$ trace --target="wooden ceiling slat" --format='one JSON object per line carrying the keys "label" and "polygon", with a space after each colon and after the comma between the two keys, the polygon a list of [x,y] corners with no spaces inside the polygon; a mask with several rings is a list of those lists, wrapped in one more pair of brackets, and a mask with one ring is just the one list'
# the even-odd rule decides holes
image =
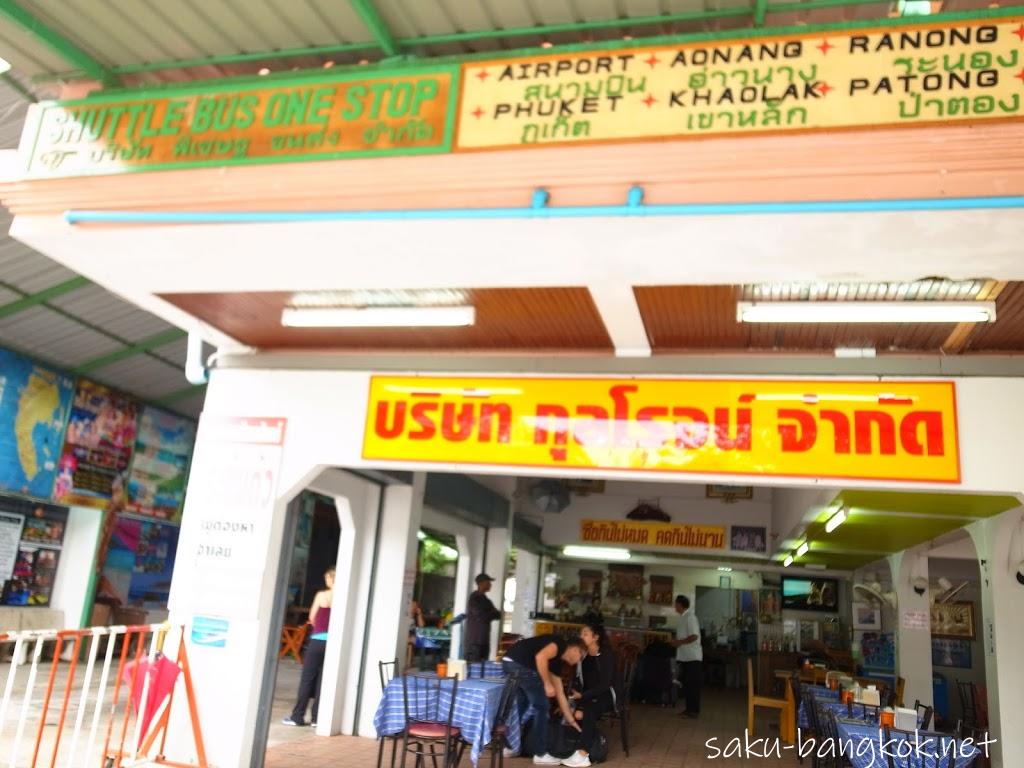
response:
{"label": "wooden ceiling slat", "polygon": [[182,294],[163,294],[164,299],[244,343],[261,349],[306,349],[418,351],[465,350],[484,352],[518,351],[611,352],[612,346],[605,327],[589,293],[586,288],[532,288],[528,289],[479,289],[466,291],[469,303],[477,309],[476,325],[463,328],[315,329],[286,328],[280,325],[281,312],[293,295],[287,292]]}

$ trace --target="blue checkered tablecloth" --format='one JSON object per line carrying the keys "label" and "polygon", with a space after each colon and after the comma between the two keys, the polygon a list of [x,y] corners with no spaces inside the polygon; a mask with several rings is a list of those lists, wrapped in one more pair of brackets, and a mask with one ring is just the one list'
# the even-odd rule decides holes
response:
{"label": "blue checkered tablecloth", "polygon": [[505,675],[502,663],[488,660],[489,661],[482,662],[483,666],[482,675],[481,672],[481,662],[467,662],[467,673],[469,678],[490,678],[494,679],[501,678]]}
{"label": "blue checkered tablecloth", "polygon": [[[847,717],[851,714],[847,704],[837,700],[824,700],[819,698],[818,703],[834,713],[838,717]],[[804,698],[801,703],[798,715],[798,724],[800,728],[807,729],[811,727],[810,713],[808,709],[810,702]],[[852,704],[852,717],[864,719],[874,716],[875,708],[871,706],[866,707],[857,703]]]}
{"label": "blue checkered tablecloth", "polygon": [[897,736],[893,737],[893,743],[888,743],[884,733],[877,726],[841,720],[837,722],[838,736],[845,755],[854,768],[888,768],[887,754],[893,754],[893,764],[899,768],[937,768],[939,757],[943,767],[947,765],[947,753],[955,749],[954,768],[968,768],[980,751],[976,746],[967,747],[957,740],[955,747],[950,746],[954,737],[936,738],[931,734],[923,734],[919,737],[920,754],[913,754],[913,740],[896,742]]}
{"label": "blue checkered tablecloth", "polygon": [[[491,739],[491,729],[499,707],[504,680],[468,679],[458,683],[452,724],[460,729],[463,737],[471,746],[470,755],[472,763],[476,765],[481,750]],[[379,735],[389,735],[402,732],[405,727],[404,694],[401,677],[389,682],[374,718],[374,725]],[[507,724],[509,746],[517,752],[520,747],[520,718],[517,704],[513,704],[511,715]],[[438,710],[446,714],[451,702],[451,682],[443,682]],[[422,695],[416,703],[425,710],[426,704],[426,691],[421,688]]]}
{"label": "blue checkered tablecloth", "polygon": [[801,701],[798,714],[798,726],[803,729],[807,729],[811,727],[809,709],[811,698],[827,702],[831,705],[838,705],[841,709],[830,706],[838,715],[847,715],[846,705],[840,703],[840,692],[819,686],[804,685],[801,689]]}

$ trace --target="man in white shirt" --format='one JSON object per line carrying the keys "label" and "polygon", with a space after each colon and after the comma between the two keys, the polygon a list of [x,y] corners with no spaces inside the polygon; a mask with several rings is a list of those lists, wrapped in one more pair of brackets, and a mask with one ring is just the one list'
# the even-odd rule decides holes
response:
{"label": "man in white shirt", "polygon": [[670,642],[677,648],[676,655],[679,678],[686,706],[680,716],[696,719],[699,715],[701,687],[703,679],[702,664],[703,655],[699,622],[688,597],[684,595],[678,595],[675,600],[675,610],[681,617],[677,628],[676,639]]}

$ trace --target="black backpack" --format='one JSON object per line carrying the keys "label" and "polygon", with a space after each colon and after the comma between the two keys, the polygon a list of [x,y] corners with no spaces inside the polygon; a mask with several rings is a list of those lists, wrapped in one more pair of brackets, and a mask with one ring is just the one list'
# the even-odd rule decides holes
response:
{"label": "black backpack", "polygon": [[563,725],[560,716],[549,724],[548,731],[548,753],[553,756],[564,759],[570,756],[578,749],[579,733],[573,728]]}
{"label": "black backpack", "polygon": [[589,757],[591,763],[601,763],[606,761],[608,757],[609,746],[607,736],[599,729],[598,729],[593,743],[590,750]]}

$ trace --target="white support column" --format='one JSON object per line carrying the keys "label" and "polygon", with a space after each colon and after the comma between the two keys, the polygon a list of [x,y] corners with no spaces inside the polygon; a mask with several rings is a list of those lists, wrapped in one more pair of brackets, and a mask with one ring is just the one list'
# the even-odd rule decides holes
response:
{"label": "white support column", "polygon": [[386,487],[379,530],[378,553],[372,597],[371,614],[361,696],[358,735],[374,737],[373,717],[381,697],[377,663],[397,657],[404,665],[409,623],[409,607],[413,592],[416,571],[417,539],[423,508],[423,496],[426,477],[424,473],[415,473],[412,485],[391,485]]}
{"label": "white support column", "polygon": [[1024,630],[1024,612],[1020,609],[1024,596],[1024,588],[1017,578],[1017,572],[1024,558],[1024,509],[1018,508],[997,517],[976,522],[968,527],[977,549],[980,569],[982,603],[981,608],[981,635],[985,656],[989,725],[992,736],[998,742],[990,746],[994,768],[1014,768],[1024,752],[1024,730],[1020,726],[1020,716],[1024,709],[1024,661],[1019,652]]}
{"label": "white support column", "polygon": [[[893,588],[897,595],[896,633],[897,637],[897,675],[905,679],[904,702],[918,700],[930,706],[933,702],[930,618],[930,599],[927,587],[928,567],[926,552],[921,549],[912,549],[889,556],[893,582]],[[912,584],[916,578],[924,578],[925,588],[919,596]]]}
{"label": "white support column", "polygon": [[516,572],[516,598],[511,623],[511,632],[527,636],[532,635],[532,622],[529,618],[530,614],[537,611],[538,579],[540,564],[539,556],[521,549],[517,551]]}
{"label": "white support column", "polygon": [[[486,560],[484,564],[484,570],[496,579],[488,596],[499,610],[503,610],[503,599],[509,552],[511,544],[508,528],[490,528],[487,532]],[[491,640],[490,647],[493,655],[496,650],[501,634],[501,621],[496,621],[491,624]]]}
{"label": "white support column", "polygon": [[371,562],[381,489],[375,484],[340,470],[332,469],[324,472],[310,487],[324,495],[333,497],[338,513],[340,528],[339,548],[336,563],[336,577],[317,719],[317,734],[324,736],[352,733],[364,633],[371,571]]}
{"label": "white support column", "polygon": [[[468,537],[463,534],[456,534],[457,549],[459,554],[455,582],[455,591],[453,603],[453,615],[457,616],[466,612],[469,594],[475,587],[473,581],[476,574],[473,569],[476,564],[473,556]],[[450,659],[463,659],[463,639],[465,623],[461,622],[452,627],[449,654]]]}
{"label": "white support column", "polygon": [[646,328],[636,300],[632,285],[620,283],[589,286],[589,291],[614,346],[616,357],[650,357],[651,350]]}

